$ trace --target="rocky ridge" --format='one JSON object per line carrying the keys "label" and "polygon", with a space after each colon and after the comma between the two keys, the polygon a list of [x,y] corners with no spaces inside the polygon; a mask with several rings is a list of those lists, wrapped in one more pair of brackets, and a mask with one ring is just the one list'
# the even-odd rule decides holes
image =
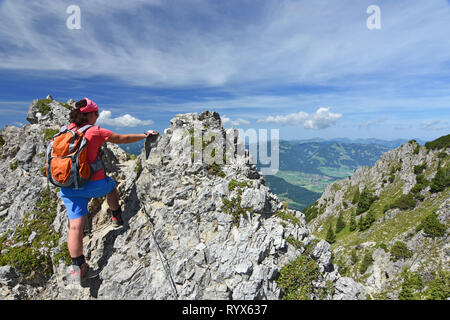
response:
{"label": "rocky ridge", "polygon": [[[412,299],[449,298],[449,262],[450,252],[449,241],[450,193],[448,179],[450,164],[450,147],[431,148],[419,145],[413,140],[397,148],[385,153],[372,167],[360,167],[352,176],[329,185],[315,204],[305,210],[308,222],[308,226],[317,237],[326,238],[330,228],[334,231],[340,214],[347,225],[335,234],[336,238],[333,248],[334,260],[341,275],[353,278],[363,287],[367,298],[376,299]],[[447,186],[433,191],[437,171],[447,176]],[[350,230],[352,215],[355,220],[354,230]],[[368,196],[361,200],[362,193]],[[366,224],[361,227],[361,220]],[[441,289],[436,289],[439,282]],[[367,205],[361,205],[365,200]]]}
{"label": "rocky ridge", "polygon": [[[115,229],[110,226],[105,198],[91,200],[89,220],[84,239],[84,252],[90,264],[101,271],[100,276],[81,286],[74,286],[67,282],[67,259],[66,240],[68,223],[64,207],[53,186],[48,192],[43,169],[45,148],[55,130],[66,123],[73,100],[62,104],[49,97],[31,103],[27,118],[30,123],[21,128],[9,126],[1,130],[0,168],[4,173],[0,179],[0,236],[2,240],[0,260],[0,275],[1,297],[5,299],[280,299],[286,291],[276,283],[283,267],[302,255],[308,256],[317,265],[318,275],[308,287],[307,299],[361,299],[364,295],[363,288],[350,278],[340,276],[332,262],[331,245],[312,236],[302,213],[288,208],[264,185],[264,178],[257,171],[247,151],[240,149],[242,144],[235,129],[223,129],[218,113],[206,111],[199,115],[195,113],[177,115],[152,145],[152,150],[147,158],[144,150],[136,159],[132,159],[117,146],[108,143],[104,147],[107,171],[118,183],[125,223],[123,228]],[[225,160],[225,164],[216,164],[205,161],[205,154]],[[219,153],[226,148],[232,152]]]}

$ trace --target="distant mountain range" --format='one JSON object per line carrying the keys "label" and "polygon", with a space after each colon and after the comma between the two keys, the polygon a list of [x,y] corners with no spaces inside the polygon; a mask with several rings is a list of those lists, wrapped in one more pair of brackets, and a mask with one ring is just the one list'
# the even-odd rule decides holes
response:
{"label": "distant mountain range", "polygon": [[[325,139],[317,137],[316,138],[296,140],[280,140],[280,144],[281,142],[289,144],[296,143],[300,144],[307,143],[312,143],[314,142],[324,144],[330,144],[339,142],[349,144],[356,144],[379,145],[387,147],[391,149],[395,148],[405,143],[410,140],[404,139],[388,140],[384,140],[375,138],[355,139],[343,138]],[[139,141],[131,144],[121,145],[122,149],[129,153],[138,155],[141,151],[144,146],[144,141]],[[414,139],[418,144],[423,145],[425,144],[425,141],[420,139]]]}
{"label": "distant mountain range", "polygon": [[[317,137],[316,138],[297,140],[289,140],[289,142],[309,143],[313,142],[324,143],[333,143],[337,142],[355,144],[371,144],[369,145],[375,144],[385,146],[391,149],[400,146],[411,139],[384,140],[375,138],[360,138],[358,139],[342,138],[325,139]],[[419,139],[414,139],[418,144],[423,145],[426,141]]]}
{"label": "distant mountain range", "polygon": [[[316,143],[325,144],[342,143],[349,144],[378,145],[387,147],[390,149],[400,146],[408,141],[407,139],[385,140],[374,138],[357,139],[343,138],[325,139],[317,137],[316,138],[296,140],[280,140],[280,144],[292,145],[293,144]],[[123,145],[121,145],[122,149],[129,153],[138,155],[141,151],[144,146],[144,141],[139,141],[134,143]],[[418,144],[423,145],[425,144],[425,141],[420,139],[414,139]]]}
{"label": "distant mountain range", "polygon": [[135,155],[139,155],[144,147],[144,141],[146,140],[141,140],[143,141],[140,141],[128,144],[124,144],[118,145],[127,153],[133,154]]}
{"label": "distant mountain range", "polygon": [[373,164],[382,154],[391,149],[383,145],[373,144],[365,144],[334,142],[310,142],[280,141],[280,170],[297,171],[308,173],[325,175],[335,177],[347,176],[360,166],[368,166]]}
{"label": "distant mountain range", "polygon": [[[373,143],[362,143],[362,138],[359,143],[350,143],[339,141],[333,141],[327,140],[308,142],[304,141],[280,141],[279,148],[280,152],[279,159],[279,172],[274,176],[266,176],[266,183],[276,195],[289,204],[292,209],[302,210],[309,204],[313,203],[314,199],[318,199],[327,186],[335,181],[346,177],[352,175],[355,170],[363,166],[371,166],[378,160],[380,156],[392,148],[386,145],[399,143],[394,141],[383,141],[385,145]],[[261,166],[257,163],[257,167],[260,171]],[[370,139],[373,141],[382,141],[377,139]]]}

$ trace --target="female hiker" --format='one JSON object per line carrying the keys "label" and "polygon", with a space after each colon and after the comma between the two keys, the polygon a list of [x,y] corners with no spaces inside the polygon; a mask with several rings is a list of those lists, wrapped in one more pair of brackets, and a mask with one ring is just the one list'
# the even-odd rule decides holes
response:
{"label": "female hiker", "polygon": [[158,131],[150,130],[143,134],[118,134],[98,126],[94,126],[99,116],[98,106],[92,101],[86,98],[76,103],[75,108],[69,113],[70,123],[67,127],[69,129],[79,129],[87,125],[92,125],[84,133],[87,143],[87,160],[94,172],[89,181],[80,188],[76,189],[72,188],[61,188],[60,195],[65,205],[67,211],[69,222],[69,227],[67,243],[73,266],[72,276],[80,280],[86,277],[90,277],[89,273],[93,273],[86,263],[83,253],[83,232],[88,212],[88,203],[91,198],[106,197],[109,208],[112,213],[112,222],[115,226],[119,226],[123,224],[121,208],[119,204],[119,197],[115,181],[106,175],[101,158],[100,147],[105,142],[109,142],[117,144],[123,144],[132,143],[146,138],[150,135],[157,135]]}

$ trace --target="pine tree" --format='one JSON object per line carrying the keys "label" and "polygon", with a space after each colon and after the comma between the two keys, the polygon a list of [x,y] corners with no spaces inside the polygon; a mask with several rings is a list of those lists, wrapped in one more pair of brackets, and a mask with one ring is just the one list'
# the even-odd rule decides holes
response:
{"label": "pine tree", "polygon": [[366,217],[366,223],[368,226],[369,228],[375,221],[375,217],[373,211],[369,211]]}
{"label": "pine tree", "polygon": [[342,211],[339,215],[336,225],[336,234],[340,232],[341,230],[345,228],[346,225],[344,221],[342,215]]}
{"label": "pine tree", "polygon": [[360,195],[359,186],[358,186],[355,194],[352,200],[352,204],[357,204],[359,201]]}
{"label": "pine tree", "polygon": [[450,185],[450,173],[448,169],[443,168],[439,167],[435,176],[431,182],[431,186],[430,191],[433,193],[435,193],[443,191],[446,187]]}
{"label": "pine tree", "polygon": [[370,227],[375,220],[375,217],[372,211],[369,211],[366,215],[365,217],[361,216],[359,227],[360,231],[364,231],[370,228]]}
{"label": "pine tree", "polygon": [[351,261],[352,265],[356,264],[357,260],[358,262],[357,252],[356,254],[356,249],[353,249],[351,253]]}
{"label": "pine tree", "polygon": [[446,226],[440,223],[440,222],[437,218],[437,214],[433,212],[433,213],[424,218],[420,226],[426,234],[434,238],[437,237],[441,237],[445,235],[446,231]]}
{"label": "pine tree", "polygon": [[331,225],[330,225],[328,230],[327,233],[326,238],[325,240],[330,243],[331,243],[331,244],[335,242],[335,232],[334,234],[333,229]]}
{"label": "pine tree", "polygon": [[356,216],[354,212],[353,212],[351,216],[350,225],[350,231],[355,231],[357,227],[356,222]]}
{"label": "pine tree", "polygon": [[358,229],[361,231],[365,230],[364,229],[364,216],[361,216],[358,223]]}
{"label": "pine tree", "polygon": [[364,188],[363,192],[359,195],[359,199],[356,211],[357,216],[358,215],[368,210],[372,204],[372,203],[378,199],[379,198],[375,196],[366,188]]}

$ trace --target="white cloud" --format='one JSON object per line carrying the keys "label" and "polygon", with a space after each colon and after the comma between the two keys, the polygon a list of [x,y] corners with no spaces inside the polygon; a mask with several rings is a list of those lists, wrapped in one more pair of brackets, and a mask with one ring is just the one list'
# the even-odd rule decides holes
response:
{"label": "white cloud", "polygon": [[275,123],[285,125],[300,125],[304,123],[308,116],[308,114],[304,112],[301,112],[297,113],[292,113],[285,116],[280,115],[272,116],[268,116],[267,118],[258,120],[258,123]]}
{"label": "white cloud", "polygon": [[287,115],[283,115],[269,116],[264,119],[259,119],[257,123],[274,123],[283,125],[298,126],[302,126],[306,129],[324,129],[334,125],[342,116],[342,114],[334,113],[330,112],[330,108],[319,108],[315,113],[309,114],[304,112],[292,113]]}
{"label": "white cloud", "polygon": [[225,125],[237,126],[242,125],[250,125],[250,121],[240,118],[233,120],[225,115],[223,116],[221,116],[222,123]]}
{"label": "white cloud", "polygon": [[99,117],[97,120],[97,123],[103,125],[108,125],[116,127],[134,127],[144,125],[151,125],[155,122],[152,120],[141,120],[134,117],[129,114],[126,114],[116,118],[112,118],[112,113],[108,110],[104,110],[100,112]]}

